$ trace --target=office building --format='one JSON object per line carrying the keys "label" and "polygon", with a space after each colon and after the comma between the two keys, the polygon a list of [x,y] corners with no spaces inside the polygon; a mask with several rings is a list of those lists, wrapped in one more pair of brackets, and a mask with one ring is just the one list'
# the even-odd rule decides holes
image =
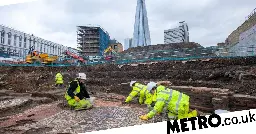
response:
{"label": "office building", "polygon": [[128,38],[124,40],[124,50],[128,50],[127,49],[132,47],[132,38]]}
{"label": "office building", "polygon": [[116,52],[119,53],[123,51],[123,45],[119,42],[116,40],[110,40],[109,46]]}
{"label": "office building", "polygon": [[0,25],[0,57],[13,58],[21,60],[24,60],[30,49],[32,49],[36,50],[40,53],[46,53],[50,55],[55,55],[60,56],[64,53],[63,52],[69,49],[73,49],[74,48],[69,48],[66,46],[47,40],[41,38],[27,33],[22,32],[6,26]]}
{"label": "office building", "polygon": [[188,26],[184,21],[182,22],[180,22],[180,26],[176,28],[167,30],[164,31],[164,42],[165,44],[176,43],[180,43],[185,42],[185,43],[189,42],[189,31]]}

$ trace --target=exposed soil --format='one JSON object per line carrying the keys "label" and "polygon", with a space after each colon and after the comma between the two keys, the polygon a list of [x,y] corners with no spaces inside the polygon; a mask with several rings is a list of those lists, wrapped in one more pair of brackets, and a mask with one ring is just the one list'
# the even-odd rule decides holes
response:
{"label": "exposed soil", "polygon": [[[255,108],[256,94],[256,57],[249,57],[247,58],[221,59],[212,59],[203,61],[171,62],[163,62],[142,64],[122,65],[102,65],[83,67],[1,67],[0,72],[0,133],[32,133],[36,132],[43,133],[47,132],[52,133],[73,133],[106,129],[117,127],[122,127],[145,123],[156,122],[158,118],[145,122],[139,120],[138,116],[147,112],[146,107],[139,105],[135,101],[128,105],[121,104],[130,91],[129,82],[135,80],[145,83],[152,81],[168,80],[173,83],[173,88],[186,93],[191,96],[191,108],[195,108],[207,113],[219,107],[224,107],[234,110],[241,110],[251,108]],[[63,95],[68,83],[75,77],[78,72],[85,72],[88,78],[87,83],[89,93],[96,98],[95,103],[95,107],[91,110],[75,112],[66,107]],[[58,71],[64,75],[65,87],[58,90],[54,85],[54,77]],[[221,95],[225,93],[227,100]],[[188,86],[186,87],[174,87],[176,86]],[[218,90],[213,89],[218,87]],[[22,102],[16,100],[23,100]]]}

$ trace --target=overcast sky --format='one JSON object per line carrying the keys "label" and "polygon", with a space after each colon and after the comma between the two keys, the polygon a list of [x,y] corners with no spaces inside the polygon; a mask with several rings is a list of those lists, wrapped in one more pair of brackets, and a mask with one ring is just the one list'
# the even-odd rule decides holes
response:
{"label": "overcast sky", "polygon": [[[76,25],[86,25],[88,24],[99,25],[109,32],[110,36],[123,43],[125,38],[130,38],[133,34],[133,27],[135,20],[135,12],[137,0],[36,0],[38,1],[0,7],[0,23],[14,28],[18,30],[33,34],[42,38],[71,47],[76,47]],[[220,42],[224,42],[228,35],[244,22],[246,17],[256,6],[256,0],[146,0],[146,6],[148,14],[151,39],[152,44],[164,44],[164,30],[177,27],[179,21],[185,21],[188,23],[190,35],[190,41],[198,43],[204,46],[210,46],[215,45]]]}

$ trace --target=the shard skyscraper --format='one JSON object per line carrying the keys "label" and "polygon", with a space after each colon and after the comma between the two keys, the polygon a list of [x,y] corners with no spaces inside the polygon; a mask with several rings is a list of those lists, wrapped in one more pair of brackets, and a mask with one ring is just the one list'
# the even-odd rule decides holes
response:
{"label": "the shard skyscraper", "polygon": [[134,30],[133,39],[132,47],[142,46],[146,46],[151,45],[150,33],[149,28],[147,14],[145,0],[138,0],[137,3],[136,13],[135,18]]}

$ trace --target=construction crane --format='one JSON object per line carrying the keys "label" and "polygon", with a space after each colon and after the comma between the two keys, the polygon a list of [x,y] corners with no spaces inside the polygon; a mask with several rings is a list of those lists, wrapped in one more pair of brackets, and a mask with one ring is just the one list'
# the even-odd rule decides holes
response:
{"label": "construction crane", "polygon": [[84,59],[81,57],[75,54],[70,52],[70,51],[67,50],[64,52],[65,56],[64,61],[66,61],[74,59],[78,60],[80,63],[85,63],[86,62],[85,59]]}

